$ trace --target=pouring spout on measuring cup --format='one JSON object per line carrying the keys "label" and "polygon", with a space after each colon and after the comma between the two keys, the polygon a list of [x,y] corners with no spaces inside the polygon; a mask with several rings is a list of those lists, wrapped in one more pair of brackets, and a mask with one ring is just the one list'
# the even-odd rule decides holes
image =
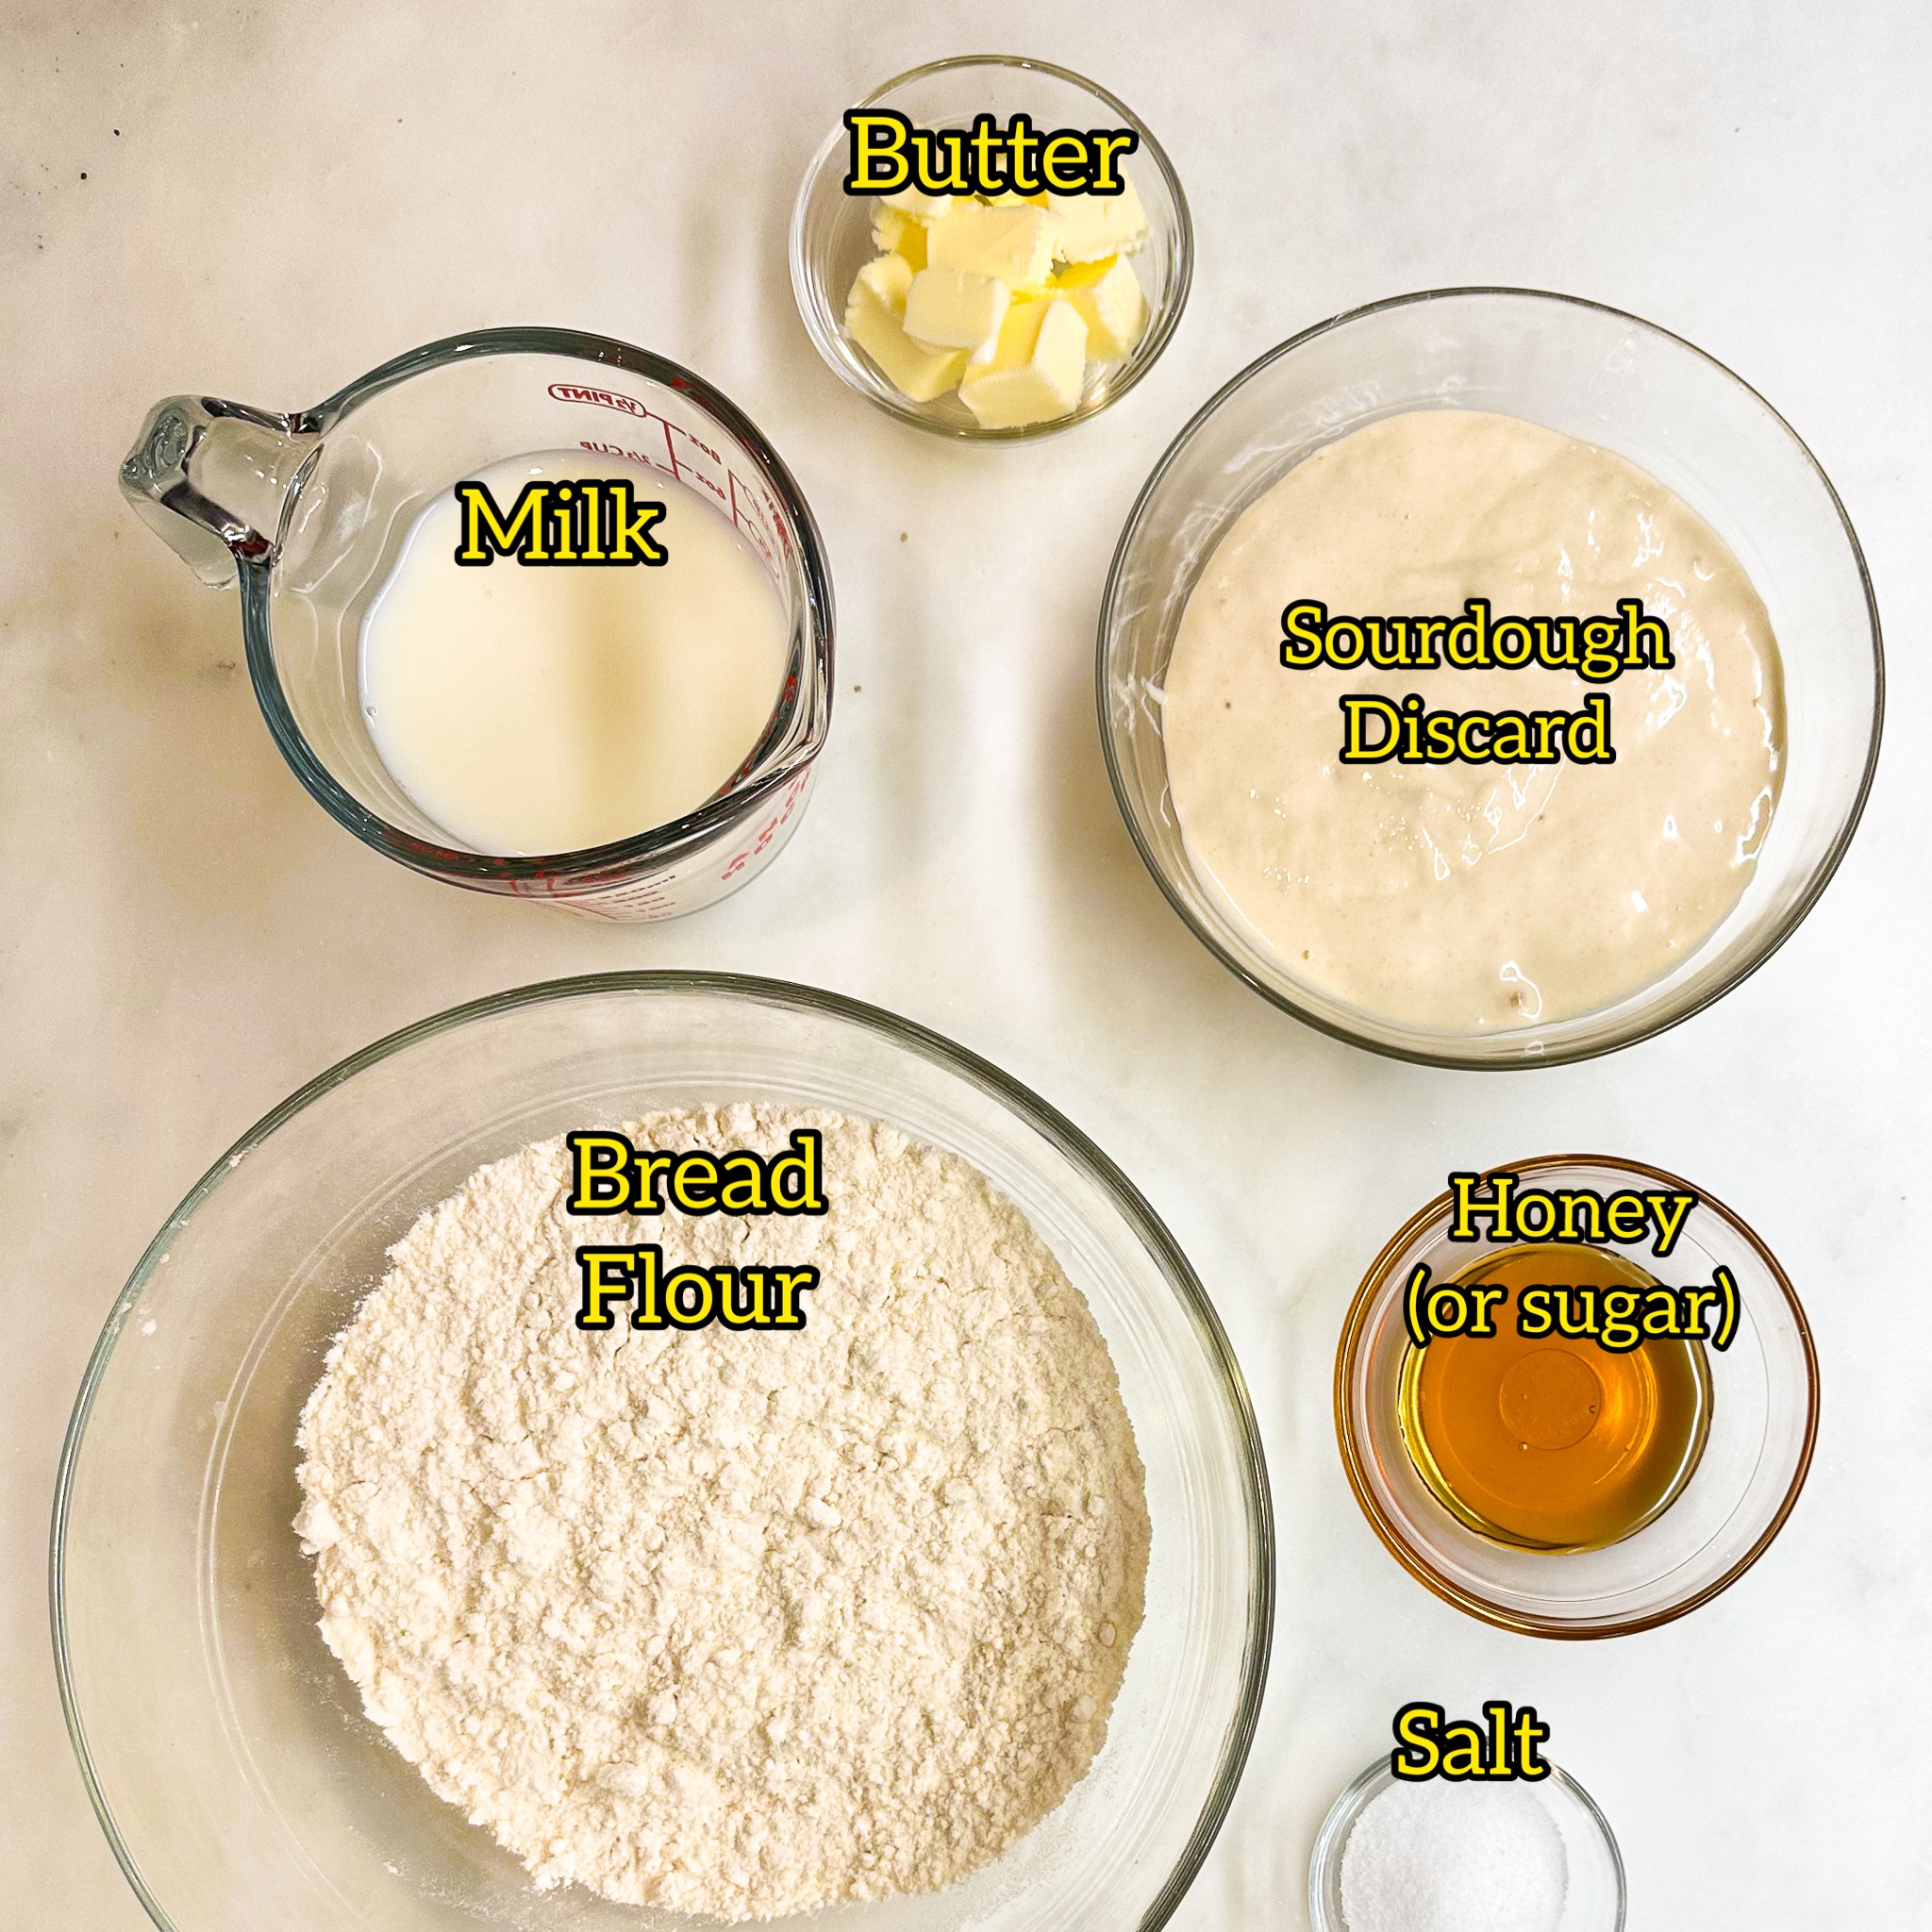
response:
{"label": "pouring spout on measuring cup", "polygon": [[320,434],[294,418],[211,397],[174,396],[155,405],[119,472],[122,492],[143,520],[212,588],[235,584],[239,563],[266,565],[274,558],[285,512],[302,468],[319,447]]}

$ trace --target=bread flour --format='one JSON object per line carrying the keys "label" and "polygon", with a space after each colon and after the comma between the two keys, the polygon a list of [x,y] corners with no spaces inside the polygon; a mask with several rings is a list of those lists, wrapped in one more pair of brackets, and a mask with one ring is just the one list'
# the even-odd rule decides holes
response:
{"label": "bread flour", "polygon": [[[825,1217],[570,1217],[564,1143],[541,1142],[480,1170],[394,1245],[388,1273],[335,1343],[300,1422],[300,1537],[314,1558],[324,1637],[395,1747],[547,1886],[575,1881],[609,1897],[742,1920],[947,1885],[997,1855],[1058,1805],[1098,1751],[1141,1613],[1149,1536],[1143,1474],[1107,1347],[1082,1297],[1019,1211],[970,1165],[878,1125],[809,1110],[741,1106],[654,1115],[625,1129],[640,1147],[781,1150],[794,1127],[824,1132]],[[575,1245],[663,1242],[667,1263],[818,1266],[803,1331],[578,1331]]]}

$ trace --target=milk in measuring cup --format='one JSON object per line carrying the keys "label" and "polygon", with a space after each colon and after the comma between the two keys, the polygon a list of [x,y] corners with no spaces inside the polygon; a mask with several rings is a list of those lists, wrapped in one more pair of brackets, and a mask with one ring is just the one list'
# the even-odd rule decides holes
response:
{"label": "milk in measuring cup", "polygon": [[736,774],[765,731],[779,695],[790,644],[786,609],[754,552],[730,523],[686,484],[618,458],[559,449],[508,458],[475,472],[506,519],[526,481],[629,476],[637,499],[663,502],[666,514],[650,531],[668,558],[658,566],[528,565],[499,556],[484,567],[456,564],[463,514],[453,489],[422,510],[360,626],[360,698],[375,747],[396,782],[435,823],[470,849],[503,856],[576,851],[639,834],[694,810]]}

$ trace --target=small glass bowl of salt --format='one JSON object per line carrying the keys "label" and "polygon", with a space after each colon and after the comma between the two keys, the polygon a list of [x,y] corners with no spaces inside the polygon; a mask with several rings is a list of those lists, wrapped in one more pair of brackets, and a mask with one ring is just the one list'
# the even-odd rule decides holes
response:
{"label": "small glass bowl of salt", "polygon": [[1334,1804],[1317,1837],[1309,1868],[1309,1914],[1313,1932],[1623,1932],[1626,1886],[1621,1856],[1607,1822],[1586,1791],[1557,1766],[1537,1782],[1407,1781],[1394,1777],[1386,1756],[1357,1777]]}

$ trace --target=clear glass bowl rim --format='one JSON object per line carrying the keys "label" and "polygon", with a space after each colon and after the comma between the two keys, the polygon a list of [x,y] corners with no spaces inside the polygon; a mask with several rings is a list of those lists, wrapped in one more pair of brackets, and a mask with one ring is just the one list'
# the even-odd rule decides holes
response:
{"label": "clear glass bowl rim", "polygon": [[1175,280],[1168,298],[1151,321],[1147,335],[1125,360],[1100,408],[1018,427],[988,428],[974,423],[941,423],[919,412],[917,408],[858,387],[824,352],[812,326],[803,228],[811,190],[831,152],[847,138],[842,124],[829,134],[808,164],[793,208],[788,246],[794,296],[807,330],[834,374],[870,403],[900,422],[952,441],[1019,442],[1062,433],[1091,419],[1129,392],[1155,366],[1178,325],[1191,293],[1194,249],[1191,213],[1178,175],[1158,138],[1132,109],[1107,89],[1079,73],[1049,61],[1017,55],[968,54],[926,63],[892,77],[854,105],[855,109],[870,107],[905,86],[948,72],[979,67],[1008,68],[1045,74],[1077,88],[1097,99],[1141,137],[1137,151],[1151,158],[1172,196],[1176,215]]}
{"label": "clear glass bowl rim", "polygon": [[1258,1722],[1272,1650],[1275,1581],[1274,1527],[1264,1453],[1245,1379],[1210,1298],[1165,1224],[1135,1185],[1099,1146],[1049,1103],[991,1062],[935,1031],[867,1003],[802,984],[732,973],[648,970],[588,974],[539,982],[460,1004],[387,1035],[319,1074],[256,1123],[205,1171],[144,1250],[105,1321],[83,1374],[61,1449],[52,1512],[48,1580],[51,1630],[63,1719],[93,1810],[129,1886],[160,1932],[183,1932],[152,1894],[123,1840],[93,1763],[71,1672],[64,1598],[69,1513],[77,1461],[100,1383],[133,1308],[175,1238],[203,1203],[281,1125],[359,1074],[423,1040],[521,1008],[613,993],[707,994],[779,1007],[855,1024],[966,1081],[1006,1108],[1096,1184],[1140,1240],[1184,1307],[1213,1366],[1245,1452],[1239,1474],[1246,1505],[1248,1598],[1239,1706],[1223,1741],[1216,1776],[1179,1859],[1140,1922],[1138,1932],[1158,1932],[1177,1908],[1213,1845],[1241,1780]]}
{"label": "clear glass bowl rim", "polygon": [[[1159,458],[1128,512],[1103,591],[1097,634],[1095,693],[1103,755],[1118,808],[1146,869],[1191,934],[1235,976],[1268,1002],[1316,1030],[1352,1045],[1408,1063],[1482,1072],[1520,1072],[1590,1059],[1649,1040],[1695,1016],[1746,980],[1778,950],[1804,921],[1831,880],[1858,826],[1874,776],[1884,722],[1885,675],[1880,617],[1866,559],[1846,510],[1824,468],[1795,428],[1756,389],[1717,358],[1667,328],[1607,304],[1557,291],[1503,285],[1471,285],[1429,289],[1379,299],[1328,318],[1279,343],[1239,371],[1195,411]],[[1251,379],[1301,346],[1340,327],[1386,311],[1438,301],[1472,297],[1502,297],[1543,301],[1615,318],[1689,351],[1756,401],[1786,433],[1829,499],[1856,567],[1870,626],[1874,683],[1872,729],[1858,785],[1839,831],[1792,905],[1764,931],[1729,974],[1686,1007],[1599,1042],[1560,1045],[1535,1055],[1479,1060],[1453,1052],[1388,1042],[1315,1012],[1259,978],[1198,924],[1146,841],[1133,809],[1108,725],[1107,667],[1114,608],[1129,549],[1156,491],[1207,422]]]}
{"label": "clear glass bowl rim", "polygon": [[[1312,1932],[1346,1932],[1346,1928],[1333,1924],[1325,1908],[1323,1881],[1331,1864],[1342,1856],[1350,1829],[1378,1787],[1394,1782],[1390,1758],[1385,1756],[1367,1767],[1339,1795],[1324,1817],[1312,1848],[1308,1871],[1308,1907]],[[1549,1765],[1551,1778],[1578,1802],[1599,1830],[1614,1873],[1618,1907],[1612,1932],[1623,1932],[1627,1910],[1626,1876],[1620,1846],[1605,1814],[1583,1786],[1554,1760]]]}
{"label": "clear glass bowl rim", "polygon": [[1820,1414],[1821,1388],[1814,1340],[1801,1302],[1774,1255],[1744,1220],[1713,1194],[1664,1170],[1622,1156],[1570,1154],[1495,1163],[1478,1176],[1483,1182],[1499,1173],[1550,1174],[1579,1167],[1612,1168],[1671,1190],[1695,1193],[1700,1207],[1713,1208],[1740,1231],[1780,1288],[1802,1346],[1807,1379],[1805,1433],[1793,1475],[1774,1517],[1752,1544],[1720,1575],[1689,1598],[1658,1611],[1593,1625],[1552,1622],[1507,1610],[1442,1577],[1385,1516],[1368,1481],[1349,1397],[1349,1381],[1372,1309],[1393,1261],[1418,1235],[1445,1212],[1453,1197],[1446,1190],[1412,1215],[1379,1251],[1353,1298],[1338,1341],[1333,1399],[1338,1445],[1352,1491],[1374,1533],[1400,1564],[1440,1599],[1485,1623],[1524,1635],[1577,1641],[1624,1636],[1658,1627],[1691,1612],[1731,1586],[1755,1564],[1779,1534],[1805,1485],[1814,1452]]}
{"label": "clear glass bowl rim", "polygon": [[557,854],[514,856],[479,854],[427,841],[391,824],[341,786],[314,752],[291,713],[274,658],[269,617],[275,550],[262,559],[237,558],[250,680],[273,739],[307,791],[337,822],[375,849],[416,870],[455,882],[514,883],[619,872],[668,860],[703,842],[779,790],[816,757],[828,728],[833,675],[834,603],[829,571],[816,521],[788,467],[748,416],[718,389],[682,364],[612,338],[558,327],[517,325],[475,330],[440,340],[392,358],[314,408],[269,419],[291,434],[325,435],[353,408],[417,375],[452,362],[503,355],[549,355],[605,364],[688,394],[740,440],[799,533],[798,556],[805,583],[808,644],[798,706],[818,714],[808,743],[678,819],[610,843]]}

